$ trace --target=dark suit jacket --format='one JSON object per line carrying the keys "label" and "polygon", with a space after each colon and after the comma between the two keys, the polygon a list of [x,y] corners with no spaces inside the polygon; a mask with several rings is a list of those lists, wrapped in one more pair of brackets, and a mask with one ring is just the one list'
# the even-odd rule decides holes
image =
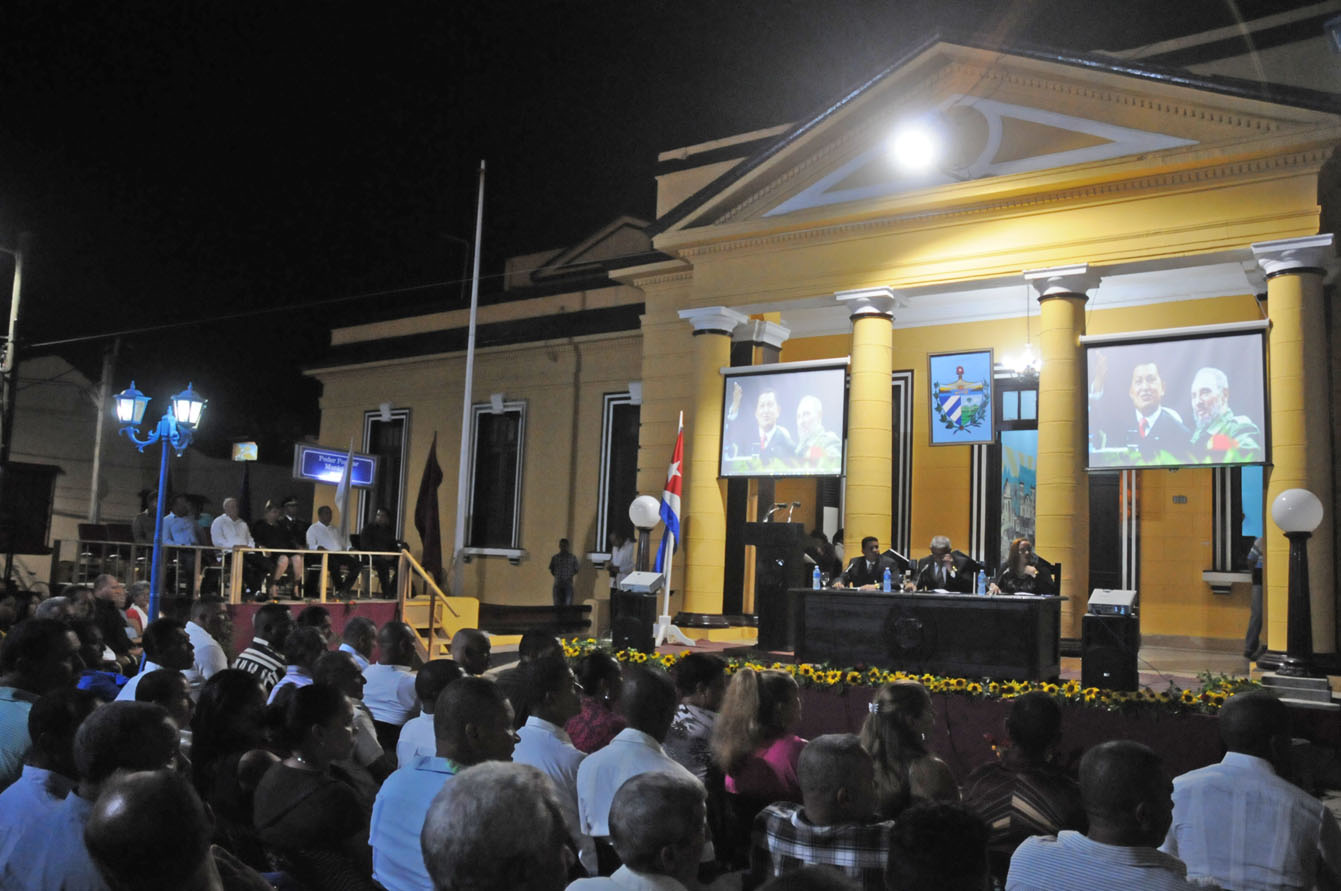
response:
{"label": "dark suit jacket", "polygon": [[930,555],[920,559],[915,577],[915,586],[917,590],[929,591],[941,587],[948,591],[963,593],[973,593],[973,575],[969,568],[968,558],[958,554],[952,554],[955,572],[947,577],[944,585],[937,585],[935,559]]}
{"label": "dark suit jacket", "polygon": [[866,558],[860,555],[851,561],[839,580],[842,586],[855,588],[870,584],[881,585],[883,581],[883,575],[886,568],[890,569],[892,588],[897,591],[900,582],[897,568],[893,561],[883,555],[878,558],[873,568],[868,572]]}

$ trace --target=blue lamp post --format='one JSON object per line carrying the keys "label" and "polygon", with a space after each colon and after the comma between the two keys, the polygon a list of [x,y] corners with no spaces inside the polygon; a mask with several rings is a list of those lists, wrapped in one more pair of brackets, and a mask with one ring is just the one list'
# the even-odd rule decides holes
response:
{"label": "blue lamp post", "polygon": [[169,446],[180,456],[190,444],[195,430],[198,426],[206,403],[189,384],[186,390],[171,397],[169,406],[153,431],[143,438],[137,435],[137,429],[143,420],[150,398],[136,388],[132,380],[131,386],[115,396],[115,410],[120,429],[141,451],[157,442],[162,443],[151,565],[149,615],[151,620],[158,617],[162,570],[162,524],[165,508]]}

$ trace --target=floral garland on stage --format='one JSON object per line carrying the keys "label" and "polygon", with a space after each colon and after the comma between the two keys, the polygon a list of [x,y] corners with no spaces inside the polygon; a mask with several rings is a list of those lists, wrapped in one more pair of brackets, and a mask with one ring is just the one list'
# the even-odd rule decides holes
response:
{"label": "floral garland on stage", "polygon": [[[1215,713],[1234,693],[1261,687],[1256,681],[1206,672],[1199,675],[1200,688],[1183,690],[1171,681],[1166,691],[1159,692],[1147,687],[1131,692],[1084,687],[1074,679],[1059,683],[946,677],[860,666],[842,668],[825,663],[766,663],[724,656],[729,675],[742,668],[779,670],[791,674],[800,686],[831,690],[842,696],[851,688],[872,689],[894,681],[919,681],[933,694],[955,695],[987,700],[1010,700],[1025,693],[1039,691],[1052,695],[1063,703],[1112,710],[1147,710],[1178,713],[1188,712]],[[687,652],[654,654],[625,649],[612,652],[593,638],[564,640],[565,655],[572,660],[595,651],[609,652],[621,663],[648,665],[668,670]]]}

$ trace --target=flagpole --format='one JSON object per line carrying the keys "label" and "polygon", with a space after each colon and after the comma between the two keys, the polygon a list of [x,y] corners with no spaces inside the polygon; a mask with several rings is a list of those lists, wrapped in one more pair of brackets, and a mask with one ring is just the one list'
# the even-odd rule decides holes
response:
{"label": "flagpole", "polygon": [[479,168],[479,176],[471,294],[460,440],[456,512],[452,564],[452,594],[459,595],[463,592],[462,575],[462,552],[464,548],[469,497],[468,491],[470,452],[472,427],[473,379],[480,272],[482,227],[485,180],[485,162],[482,158]]}
{"label": "flagpole", "polygon": [[[671,584],[674,558],[678,536],[670,535],[668,543],[669,545],[665,561],[665,581],[663,591],[663,610],[656,627],[655,645],[660,646],[669,639],[674,643],[692,647],[697,645],[677,627],[673,625],[670,613]],[[679,414],[677,438],[683,435],[683,410]]]}

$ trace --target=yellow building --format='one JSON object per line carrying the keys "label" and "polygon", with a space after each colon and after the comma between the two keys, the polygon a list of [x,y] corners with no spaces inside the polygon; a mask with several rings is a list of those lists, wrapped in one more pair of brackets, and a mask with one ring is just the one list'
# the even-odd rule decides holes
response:
{"label": "yellow building", "polygon": [[[525,414],[497,443],[517,459],[474,464],[481,473],[515,472],[509,545],[472,551],[460,592],[498,603],[547,603],[549,557],[559,536],[572,538],[575,551],[603,552],[603,534],[617,514],[608,502],[612,452],[631,445],[609,432],[615,405],[637,403],[636,491],[660,494],[680,412],[685,411],[684,540],[676,559],[673,608],[700,614],[738,613],[751,607],[739,527],[761,501],[801,501],[795,517],[810,526],[843,527],[850,556],[864,534],[917,557],[937,533],[992,567],[1000,563],[1001,535],[1028,515],[1040,553],[1063,565],[1063,636],[1075,637],[1090,587],[1137,587],[1144,634],[1238,641],[1248,620],[1248,584],[1210,572],[1235,570],[1246,475],[1207,467],[1087,475],[1085,343],[1106,335],[1269,321],[1271,463],[1262,474],[1266,503],[1283,488],[1307,487],[1322,497],[1328,515],[1310,543],[1314,647],[1335,651],[1336,624],[1331,322],[1322,302],[1333,237],[1321,230],[1324,208],[1333,208],[1341,107],[1333,97],[1298,89],[1148,72],[1127,63],[934,42],[911,52],[807,121],[662,153],[657,179],[657,221],[617,246],[609,230],[548,261],[554,274],[592,250],[593,286],[532,285],[484,308],[475,379],[475,436],[512,410]],[[331,361],[312,373],[324,382],[322,443],[336,446],[361,433],[368,448],[381,402],[407,421],[398,501],[412,497],[433,433],[446,478],[438,497],[450,551],[463,370],[464,311],[388,319],[334,332]],[[725,365],[844,358],[850,363],[844,478],[838,487],[797,480],[730,483],[717,478]],[[1037,453],[1022,459],[1036,478],[1036,491],[1002,493],[1000,445],[931,446],[928,357],[935,353],[992,349],[999,366],[1029,346],[1042,360],[1037,379],[998,372],[998,384],[1018,392],[1015,419],[1035,419]],[[1286,542],[1267,518],[1267,644],[1285,649]],[[916,124],[930,128],[939,152],[929,167],[911,173],[892,158],[892,142]],[[579,578],[579,598],[602,591],[605,578],[589,567]],[[483,536],[508,537],[471,515]]]}

